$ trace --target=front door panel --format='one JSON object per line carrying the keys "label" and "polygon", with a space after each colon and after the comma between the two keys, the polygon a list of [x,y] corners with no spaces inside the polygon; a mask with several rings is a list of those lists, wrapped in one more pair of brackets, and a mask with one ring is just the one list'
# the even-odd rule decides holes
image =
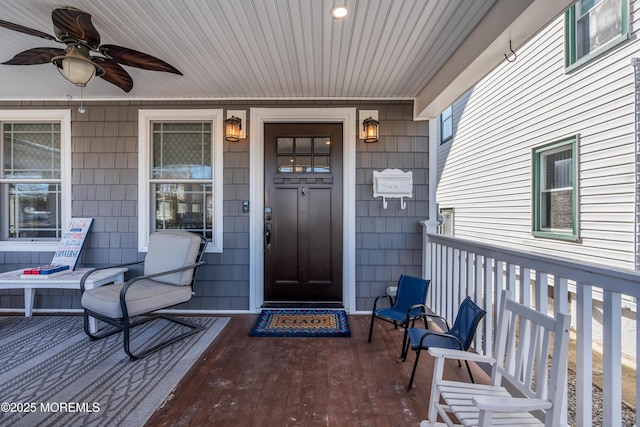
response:
{"label": "front door panel", "polygon": [[265,124],[265,208],[264,219],[265,305],[289,305],[304,304],[317,305],[342,303],[342,124],[306,124],[296,123],[292,124]]}

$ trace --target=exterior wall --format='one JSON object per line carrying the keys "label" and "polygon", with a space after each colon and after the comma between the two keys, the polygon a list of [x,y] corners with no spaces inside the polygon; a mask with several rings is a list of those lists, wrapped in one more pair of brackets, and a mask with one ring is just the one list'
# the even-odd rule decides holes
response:
{"label": "exterior wall", "polygon": [[[222,108],[235,110],[252,108],[354,107],[360,109],[375,109],[379,111],[381,140],[375,144],[357,143],[356,220],[356,284],[346,284],[356,288],[356,310],[370,310],[375,296],[384,293],[385,288],[395,284],[401,273],[419,276],[421,271],[421,228],[418,222],[428,216],[428,157],[428,123],[412,121],[413,103],[406,101],[375,102],[313,101],[246,102],[188,101],[163,102],[159,101],[144,101],[85,102],[86,114],[77,114],[76,106],[63,102],[0,102],[0,109],[72,108],[72,216],[95,218],[80,261],[79,266],[98,266],[141,260],[145,257],[137,249],[138,233],[137,203],[138,191],[138,109]],[[238,143],[224,143],[224,253],[209,253],[205,258],[207,264],[201,268],[195,297],[181,308],[196,310],[235,311],[249,311],[250,284],[249,279],[249,214],[242,213],[242,200],[249,200],[249,138]],[[394,168],[413,171],[414,199],[408,199],[406,211],[399,208],[399,202],[390,201],[388,209],[382,210],[382,201],[372,199],[372,171]],[[80,291],[66,290],[43,290],[36,292],[34,309],[79,309]],[[0,252],[0,272],[51,262],[52,252]],[[24,304],[22,290],[0,291],[0,309],[22,309]]]}
{"label": "exterior wall", "polygon": [[[635,32],[627,41],[568,73],[564,69],[564,17],[559,17],[517,52],[515,63],[504,62],[454,104],[454,136],[452,141],[438,147],[438,174],[437,201],[440,208],[453,208],[455,212],[454,236],[519,249],[631,269],[635,268],[635,193],[634,72],[631,59],[640,55]],[[579,242],[571,242],[532,237],[532,180],[533,148],[579,134],[578,157]],[[638,3],[632,3],[630,17],[637,19]],[[632,21],[629,25],[633,32],[638,23]]]}

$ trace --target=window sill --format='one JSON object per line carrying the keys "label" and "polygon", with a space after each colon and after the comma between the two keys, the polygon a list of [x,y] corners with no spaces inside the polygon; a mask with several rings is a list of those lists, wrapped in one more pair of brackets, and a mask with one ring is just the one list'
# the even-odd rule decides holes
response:
{"label": "window sill", "polygon": [[601,57],[608,52],[629,39],[630,38],[629,34],[623,34],[614,39],[598,48],[592,52],[577,60],[573,63],[565,67],[565,74],[569,74],[573,71],[596,59]]}
{"label": "window sill", "polygon": [[574,242],[578,242],[579,238],[576,234],[565,234],[556,232],[536,231],[532,232],[533,237],[538,238],[545,238],[557,240],[569,241]]}

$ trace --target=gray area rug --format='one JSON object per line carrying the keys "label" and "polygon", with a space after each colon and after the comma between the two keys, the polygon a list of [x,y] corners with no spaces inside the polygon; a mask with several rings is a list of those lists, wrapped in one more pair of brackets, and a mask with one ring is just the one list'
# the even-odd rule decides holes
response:
{"label": "gray area rug", "polygon": [[[170,399],[176,385],[228,322],[229,318],[217,317],[190,317],[190,321],[206,325],[207,329],[137,361],[131,363],[122,346],[122,335],[118,334],[93,342],[84,334],[82,316],[38,316],[34,317],[0,316],[0,426],[142,426],[159,406]],[[140,326],[133,336],[131,348],[137,348],[152,338],[158,340],[181,331],[182,327],[161,319]]]}

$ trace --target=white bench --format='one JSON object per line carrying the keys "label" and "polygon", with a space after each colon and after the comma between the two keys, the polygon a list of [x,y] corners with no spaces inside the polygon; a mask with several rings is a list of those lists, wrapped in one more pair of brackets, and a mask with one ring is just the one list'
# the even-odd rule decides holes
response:
{"label": "white bench", "polygon": [[[61,275],[47,276],[41,277],[37,275],[28,278],[23,276],[23,269],[0,273],[0,290],[5,289],[24,289],[24,310],[25,316],[31,316],[33,312],[35,289],[80,289],[80,282],[83,275],[91,269],[87,268],[81,268]],[[97,271],[90,276],[85,283],[85,287],[89,289],[101,286],[110,283],[119,283],[124,282],[124,273],[129,269],[125,268],[111,268]],[[95,330],[95,318],[92,322],[92,329]]]}
{"label": "white bench", "polygon": [[[429,419],[421,422],[420,427],[444,425],[437,422],[437,416],[441,416],[447,426],[474,426],[485,427],[497,425],[510,426],[535,426],[554,427],[560,425],[567,371],[570,315],[559,314],[554,318],[511,300],[509,291],[504,291],[502,296],[493,357],[463,351],[432,348],[428,351],[435,359],[429,410]],[[446,358],[488,363],[492,365],[490,385],[474,384],[443,379]],[[454,415],[462,424],[454,424],[450,415]]]}

